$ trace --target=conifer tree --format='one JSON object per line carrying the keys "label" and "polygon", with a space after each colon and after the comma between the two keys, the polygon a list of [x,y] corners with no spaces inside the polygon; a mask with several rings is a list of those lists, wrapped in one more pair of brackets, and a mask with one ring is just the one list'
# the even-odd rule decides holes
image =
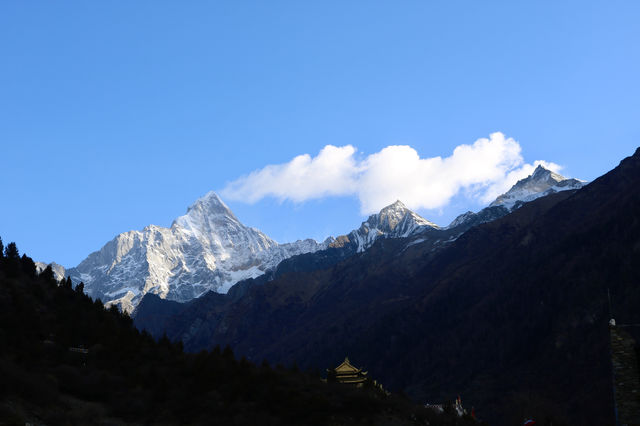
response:
{"label": "conifer tree", "polygon": [[6,247],[4,251],[5,256],[9,259],[17,260],[20,258],[16,243],[14,242],[10,242]]}
{"label": "conifer tree", "polygon": [[36,275],[36,266],[32,259],[25,254],[23,254],[21,258],[21,262],[23,271],[30,277],[35,277]]}
{"label": "conifer tree", "polygon": [[232,348],[227,344],[224,349],[221,355],[227,359],[231,360],[235,359],[234,356],[234,354]]}
{"label": "conifer tree", "polygon": [[1,259],[4,255],[4,247],[1,236],[0,239],[0,257]]}
{"label": "conifer tree", "polygon": [[70,289],[72,288],[72,283],[70,278],[69,276],[66,280],[63,275],[63,277],[60,280],[59,286]]}
{"label": "conifer tree", "polygon": [[54,279],[54,275],[51,265],[47,265],[47,267],[43,270],[40,272],[39,276],[43,278],[44,280],[49,281],[53,281]]}

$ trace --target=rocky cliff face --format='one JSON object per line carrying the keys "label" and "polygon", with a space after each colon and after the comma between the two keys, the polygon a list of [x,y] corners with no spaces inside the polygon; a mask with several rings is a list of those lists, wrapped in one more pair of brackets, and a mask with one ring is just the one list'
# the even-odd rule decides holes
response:
{"label": "rocky cliff face", "polygon": [[84,282],[86,291],[94,298],[100,298],[108,306],[116,303],[123,310],[132,312],[145,294],[152,293],[164,299],[183,302],[193,299],[209,291],[226,293],[232,285],[240,281],[257,277],[272,269],[286,258],[338,246],[349,246],[345,253],[364,251],[380,237],[393,238],[407,236],[426,228],[437,229],[437,226],[409,210],[399,201],[385,208],[379,213],[371,216],[356,230],[337,239],[329,238],[321,243],[311,239],[301,240],[291,243],[279,244],[258,230],[243,225],[215,193],[210,192],[190,206],[186,214],[176,219],[169,229],[151,225],[140,231],[130,231],[117,236],[100,250],[91,254],[76,267],[65,271],[75,283]]}
{"label": "rocky cliff face", "polygon": [[297,254],[312,252],[327,247],[330,242],[320,243],[309,239],[286,244],[279,244],[258,230],[243,225],[215,193],[210,192],[190,206],[186,214],[176,219],[169,229],[151,225],[140,231],[130,231],[119,235],[98,251],[91,254],[76,267],[67,271],[74,282],[84,282],[86,291],[93,297],[102,299],[105,303],[116,302],[125,310],[131,310],[145,293],[153,293],[170,300],[188,301],[210,290],[224,293],[235,283],[241,280],[258,276],[284,259]]}
{"label": "rocky cliff face", "polygon": [[39,274],[41,272],[49,266],[51,266],[54,276],[56,280],[60,281],[61,279],[66,277],[65,272],[66,272],[65,268],[61,265],[54,262],[47,264],[43,262],[35,262],[36,266],[36,270]]}
{"label": "rocky cliff face", "polygon": [[384,208],[377,214],[372,215],[357,229],[344,236],[341,236],[331,243],[332,247],[351,245],[356,252],[362,252],[370,247],[380,238],[396,238],[407,237],[411,235],[419,233],[426,229],[440,229],[437,225],[423,218],[407,208],[400,200]]}

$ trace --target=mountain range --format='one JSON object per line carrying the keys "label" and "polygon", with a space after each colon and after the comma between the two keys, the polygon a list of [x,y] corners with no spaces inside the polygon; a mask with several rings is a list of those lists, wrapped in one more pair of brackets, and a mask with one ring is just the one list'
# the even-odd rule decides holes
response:
{"label": "mountain range", "polygon": [[228,287],[228,292],[205,291],[201,296],[181,303],[154,291],[143,292],[132,314],[135,325],[159,338],[162,334],[193,352],[226,345],[250,361],[289,365],[295,363],[302,368],[322,371],[348,357],[390,390],[402,391],[416,401],[436,404],[462,395],[468,405],[476,407],[476,413],[494,425],[519,424],[524,416],[533,416],[543,423],[613,425],[608,323],[611,315],[624,324],[640,323],[639,250],[640,218],[640,149],[613,170],[589,184],[566,178],[540,167],[480,212],[462,214],[446,227],[439,227],[417,216],[398,201],[369,218],[359,228],[343,236],[331,238],[309,250],[289,256]]}
{"label": "mountain range", "polygon": [[109,303],[118,303],[126,311],[132,310],[142,296],[149,292],[171,300],[184,301],[190,300],[210,290],[226,292],[231,285],[240,280],[258,276],[284,259],[297,254],[315,251],[328,246],[329,240],[322,243],[309,239],[286,244],[279,244],[258,230],[243,225],[215,193],[210,192],[190,206],[186,214],[176,219],[169,228],[150,225],[139,231],[130,231],[117,236],[98,251],[91,254],[76,267],[65,271],[76,282],[84,282],[89,295]]}
{"label": "mountain range", "polygon": [[[553,192],[579,188],[585,182],[565,178],[539,165],[532,175],[520,181],[506,193],[497,198],[490,206],[477,213],[468,212],[458,217],[447,228],[441,228],[410,210],[399,201],[387,206],[377,214],[372,215],[358,228],[345,235],[319,242],[309,239],[280,244],[258,230],[244,225],[214,192],[210,192],[193,203],[184,215],[174,220],[169,228],[150,225],[139,231],[130,231],[118,235],[75,267],[65,270],[61,265],[51,264],[55,275],[61,277],[70,276],[75,284],[83,281],[86,292],[92,297],[100,299],[108,306],[115,304],[127,312],[132,312],[145,294],[152,293],[164,299],[185,303],[210,291],[225,293],[236,283],[266,274],[271,277],[278,263],[293,256],[340,247],[342,257],[365,251],[380,238],[400,238],[421,235],[439,246],[454,239],[471,226],[496,219],[519,207],[523,203]],[[37,266],[41,271],[46,265],[38,262]]]}
{"label": "mountain range", "polygon": [[[640,149],[612,171],[580,189],[559,190],[571,186],[583,186],[581,182],[568,185],[551,184],[543,192],[550,192],[526,203],[513,202],[513,197],[498,197],[495,204],[479,212],[462,215],[446,228],[425,226],[400,238],[378,238],[367,250],[344,255],[342,246],[296,256],[282,261],[271,274],[239,282],[226,295],[210,292],[187,303],[170,302],[148,293],[133,313],[135,325],[157,336],[166,334],[170,339],[183,342],[187,350],[194,351],[227,344],[249,360],[286,364],[296,361],[300,367],[322,370],[348,357],[391,390],[400,390],[415,400],[429,403],[446,401],[458,394],[492,425],[521,424],[523,416],[534,416],[543,424],[609,425],[614,423],[609,346],[607,293],[611,293],[613,316],[625,324],[640,324],[640,263],[637,258],[640,251]],[[556,175],[539,170],[513,187],[522,194],[538,175],[556,181]]]}

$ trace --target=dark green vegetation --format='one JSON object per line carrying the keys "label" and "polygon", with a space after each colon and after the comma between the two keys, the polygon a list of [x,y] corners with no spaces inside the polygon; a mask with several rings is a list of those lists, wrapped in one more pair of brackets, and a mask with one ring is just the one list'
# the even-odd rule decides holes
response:
{"label": "dark green vegetation", "polygon": [[[182,306],[171,305],[171,313],[161,319],[169,338],[183,341],[188,350],[230,343],[235,352],[252,360],[288,363],[296,360],[302,368],[323,368],[338,364],[347,354],[389,390],[402,390],[417,401],[436,403],[461,394],[466,406],[475,406],[477,414],[494,425],[520,424],[525,416],[535,417],[538,424],[606,426],[614,422],[608,325],[607,288],[612,292],[613,315],[619,323],[640,323],[640,149],[612,171],[578,191],[558,193],[526,204],[512,214],[473,228],[439,251],[428,241],[411,244],[406,239],[383,239],[367,251],[319,268],[293,268],[269,282],[245,287],[242,297],[232,301],[211,294]],[[148,294],[138,307],[135,318],[143,328],[161,314],[164,302]]]}
{"label": "dark green vegetation", "polygon": [[84,294],[81,285],[73,289],[70,280],[55,281],[50,267],[38,275],[33,261],[27,256],[20,257],[16,245],[12,242],[0,256],[0,425],[33,423],[40,424],[191,424],[252,425],[309,424],[325,425],[370,424],[398,425],[411,424],[456,425],[478,424],[469,418],[458,418],[451,414],[439,415],[413,404],[403,397],[384,395],[373,389],[355,389],[334,384],[323,384],[317,375],[301,372],[295,367],[270,367],[267,363],[257,366],[243,359],[238,361],[229,348],[191,354],[184,354],[181,344],[170,343],[166,338],[157,341],[133,328],[131,319],[114,308],[106,310],[99,301],[93,301]]}

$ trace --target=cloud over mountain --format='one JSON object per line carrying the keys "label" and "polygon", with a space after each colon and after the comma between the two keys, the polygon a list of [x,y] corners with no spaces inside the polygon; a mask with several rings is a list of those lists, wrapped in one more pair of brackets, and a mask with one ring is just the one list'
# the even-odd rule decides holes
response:
{"label": "cloud over mountain", "polygon": [[225,198],[253,203],[267,197],[298,202],[331,196],[345,196],[354,195],[359,198],[363,215],[374,212],[400,198],[410,209],[433,209],[445,207],[454,196],[460,193],[470,198],[487,203],[508,189],[519,180],[531,174],[537,165],[541,164],[553,171],[559,171],[560,165],[540,160],[527,165],[522,157],[520,144],[512,138],[508,138],[499,131],[486,138],[480,138],[470,145],[464,144],[455,148],[450,156],[422,158],[414,148],[404,145],[387,146],[378,152],[359,159],[356,148],[350,145],[339,147],[327,145],[315,157],[305,154],[297,156],[287,163],[267,166],[231,182],[221,191]]}

